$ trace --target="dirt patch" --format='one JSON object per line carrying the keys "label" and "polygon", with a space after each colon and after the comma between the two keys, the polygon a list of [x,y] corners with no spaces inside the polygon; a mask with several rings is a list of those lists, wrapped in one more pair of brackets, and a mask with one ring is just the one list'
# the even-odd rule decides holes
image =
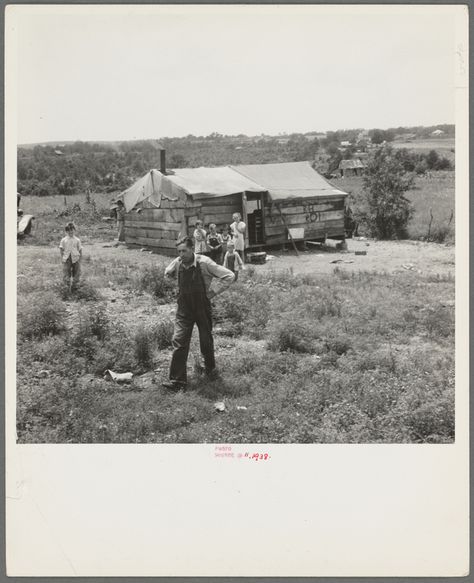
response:
{"label": "dirt patch", "polygon": [[[347,252],[341,252],[322,250],[316,247],[300,252],[298,257],[291,248],[286,251],[272,250],[267,253],[273,258],[264,265],[255,265],[255,269],[264,271],[273,270],[287,270],[292,269],[295,274],[332,273],[336,265],[348,271],[377,271],[391,273],[404,270],[404,265],[412,265],[415,270],[427,274],[454,275],[455,267],[455,246],[417,241],[394,241],[354,240],[348,239],[347,244],[348,248]],[[85,246],[85,253],[102,257],[106,260],[121,260],[146,265],[156,263],[165,264],[171,261],[171,257],[124,247],[114,248],[104,248],[102,243],[93,243]],[[364,255],[356,255],[355,251],[367,253]],[[341,263],[332,263],[339,259]]]}
{"label": "dirt patch", "polygon": [[[293,250],[285,252],[269,252],[274,257],[263,266],[254,266],[260,270],[287,270],[292,269],[294,273],[305,274],[332,273],[336,267],[352,272],[365,271],[374,271],[392,273],[403,271],[408,267],[420,273],[445,276],[451,273],[454,277],[455,265],[455,247],[415,241],[401,241],[347,240],[348,252],[325,251],[316,247],[312,250],[305,251],[296,256]],[[356,255],[355,251],[367,253],[364,255]]]}

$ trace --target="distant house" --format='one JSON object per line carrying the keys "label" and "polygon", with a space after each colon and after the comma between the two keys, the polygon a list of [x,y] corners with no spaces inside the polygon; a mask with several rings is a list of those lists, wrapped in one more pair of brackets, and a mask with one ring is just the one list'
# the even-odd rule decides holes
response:
{"label": "distant house", "polygon": [[351,146],[351,142],[349,141],[341,141],[340,145],[342,146],[340,147],[346,148]]}
{"label": "distant house", "polygon": [[288,144],[289,140],[289,138],[278,138],[277,141],[277,143],[281,145],[285,145]]}
{"label": "distant house", "polygon": [[59,150],[54,150],[54,153],[59,156],[62,156],[63,154],[63,152]]}
{"label": "distant house", "polygon": [[444,135],[444,131],[439,129],[432,131],[430,135],[434,137],[440,137],[440,136]]}
{"label": "distant house", "polygon": [[338,170],[340,174],[341,178],[353,176],[361,176],[365,168],[365,164],[359,159],[353,159],[351,160],[342,160],[339,165]]}

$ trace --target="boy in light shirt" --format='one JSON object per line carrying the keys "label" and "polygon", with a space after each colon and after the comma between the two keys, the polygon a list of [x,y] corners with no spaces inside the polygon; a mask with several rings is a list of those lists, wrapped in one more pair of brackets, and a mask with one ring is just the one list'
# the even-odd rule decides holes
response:
{"label": "boy in light shirt", "polygon": [[[70,221],[65,227],[66,236],[61,241],[59,246],[63,267],[63,276],[65,285],[73,291],[77,286],[80,276],[80,261],[82,257],[82,245],[80,239],[75,236],[76,226]],[[71,283],[71,277],[72,279],[72,286]]]}
{"label": "boy in light shirt", "polygon": [[235,250],[235,245],[233,241],[229,241],[227,244],[227,251],[225,255],[224,260],[223,266],[233,272],[235,276],[235,282],[238,278],[238,272],[243,269],[243,262],[239,254]]}

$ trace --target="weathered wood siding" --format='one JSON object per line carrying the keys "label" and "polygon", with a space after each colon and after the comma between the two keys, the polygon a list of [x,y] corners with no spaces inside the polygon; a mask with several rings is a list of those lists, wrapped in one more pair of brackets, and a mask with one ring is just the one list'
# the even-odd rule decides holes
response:
{"label": "weathered wood siding", "polygon": [[280,207],[288,228],[304,228],[304,239],[321,239],[325,237],[336,237],[344,235],[344,214],[345,196],[338,197],[307,199],[295,199],[294,201],[268,202],[265,208],[265,240],[268,245],[285,243],[288,239],[286,229],[278,209]]}
{"label": "weathered wood siding", "polygon": [[[142,208],[140,213],[132,212],[126,214],[125,221],[125,240],[127,244],[143,247],[149,247],[153,249],[167,251],[165,250],[174,251],[179,234],[183,235],[186,230],[186,226],[184,202],[178,201],[176,202],[182,206],[174,206],[170,208]],[[167,201],[167,206],[171,205],[171,201]]]}
{"label": "weathered wood siding", "polygon": [[[125,220],[125,237],[127,244],[150,248],[174,253],[177,237],[186,233],[192,236],[198,219],[203,221],[206,226],[210,223],[215,223],[218,230],[231,224],[233,213],[238,212],[242,215],[242,192],[231,196],[216,197],[193,201],[189,196],[186,200],[172,201],[162,200],[162,208],[143,208],[139,213],[133,212],[127,213]],[[344,216],[345,196],[323,198],[286,200],[278,202],[267,201],[264,208],[265,238],[265,245],[281,244],[288,241],[287,231],[278,210],[279,205],[285,218],[286,224],[289,228],[304,228],[304,239],[322,239],[326,237],[340,237],[344,235]]]}
{"label": "weathered wood siding", "polygon": [[215,223],[219,229],[232,224],[232,214],[236,212],[242,213],[242,193],[233,195],[199,200],[193,200],[189,196],[186,200],[170,201],[162,199],[160,209],[142,206],[140,213],[133,212],[127,213],[125,220],[125,239],[127,244],[142,247],[148,247],[165,252],[175,251],[177,236],[187,234],[192,236],[195,228],[195,224],[198,219],[202,220],[206,226],[210,223]]}
{"label": "weathered wood siding", "polygon": [[233,213],[238,212],[242,215],[242,193],[227,196],[217,197],[195,201],[189,200],[186,205],[185,214],[188,226],[188,234],[192,235],[195,228],[195,224],[197,220],[202,220],[205,226],[215,222],[218,231],[222,228],[231,224]]}

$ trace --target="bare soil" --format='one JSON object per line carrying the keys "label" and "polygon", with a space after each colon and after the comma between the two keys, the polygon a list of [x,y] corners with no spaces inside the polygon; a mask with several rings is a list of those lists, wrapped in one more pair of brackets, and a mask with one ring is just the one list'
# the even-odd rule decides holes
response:
{"label": "bare soil", "polygon": [[[403,271],[407,269],[427,274],[440,275],[454,274],[455,266],[455,247],[446,245],[413,241],[385,241],[363,240],[347,240],[348,251],[344,252],[324,250],[317,248],[300,253],[297,257],[293,249],[283,252],[271,253],[270,257],[275,257],[262,266],[257,267],[266,270],[292,269],[296,273],[306,274],[331,273],[337,264],[339,268],[349,271],[374,271],[392,273]],[[355,252],[366,252],[366,255],[355,255]]]}

